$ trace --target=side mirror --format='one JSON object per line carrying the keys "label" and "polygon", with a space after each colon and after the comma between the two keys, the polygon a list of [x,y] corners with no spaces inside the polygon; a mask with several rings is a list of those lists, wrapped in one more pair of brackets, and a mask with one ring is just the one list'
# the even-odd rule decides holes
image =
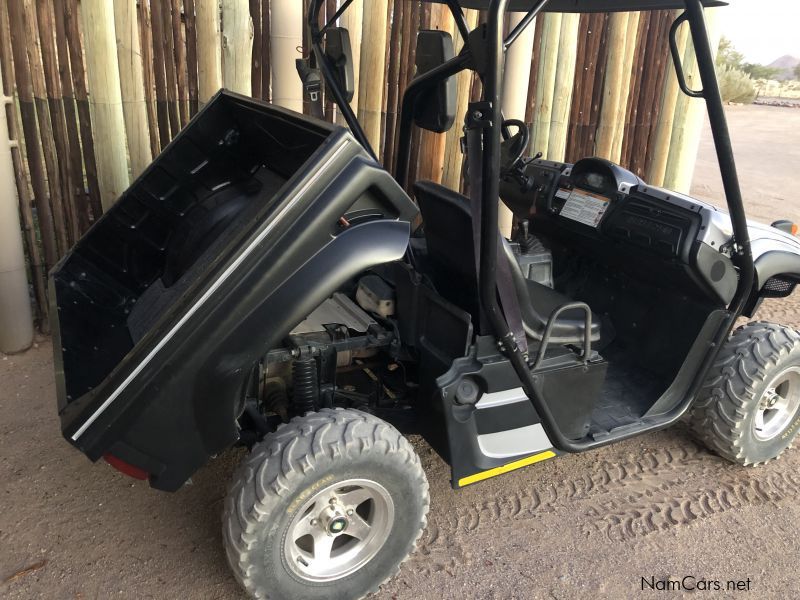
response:
{"label": "side mirror", "polygon": [[[414,109],[414,121],[420,128],[439,133],[447,132],[452,126],[455,120],[457,85],[456,78],[451,76],[421,94],[416,101]],[[418,32],[416,52],[416,72],[417,76],[425,73],[453,58],[454,54],[454,47],[451,35],[446,32],[435,30],[422,30]]]}
{"label": "side mirror", "polygon": [[352,52],[348,29],[340,27],[330,27],[325,34],[325,54],[334,66],[334,71],[340,85],[348,102],[352,101],[355,90]]}

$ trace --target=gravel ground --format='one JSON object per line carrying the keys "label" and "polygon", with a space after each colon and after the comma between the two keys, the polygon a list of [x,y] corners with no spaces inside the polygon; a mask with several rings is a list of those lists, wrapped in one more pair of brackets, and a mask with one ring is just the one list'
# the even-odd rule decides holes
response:
{"label": "gravel ground", "polygon": [[[664,581],[693,576],[698,580],[739,581],[751,591],[697,594],[706,597],[794,598],[800,582],[796,561],[800,518],[800,451],[789,451],[778,461],[758,469],[738,469],[693,444],[681,426],[585,454],[562,457],[454,493],[448,485],[449,469],[421,439],[414,439],[431,483],[432,506],[429,525],[418,552],[379,596],[389,598],[622,598],[655,596],[657,592],[642,590],[642,578]],[[61,438],[56,415],[50,343],[43,337],[30,352],[0,358],[0,598],[38,598],[242,598],[222,553],[219,518],[228,476],[242,453],[232,450],[199,472],[192,483],[173,495],[156,492],[102,464],[92,465]],[[750,217],[768,221],[780,218],[800,219],[799,174],[800,110],[753,106],[730,108],[729,115]],[[693,193],[718,202],[722,196],[709,135],[705,132]],[[766,304],[758,317],[800,327],[798,297]]]}

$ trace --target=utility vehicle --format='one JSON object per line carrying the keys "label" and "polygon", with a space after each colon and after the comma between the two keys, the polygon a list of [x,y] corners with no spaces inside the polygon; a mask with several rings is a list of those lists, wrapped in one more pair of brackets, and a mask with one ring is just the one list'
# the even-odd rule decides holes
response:
{"label": "utility vehicle", "polygon": [[[747,223],[704,18],[705,7],[724,4],[707,0],[447,0],[465,47],[453,56],[451,36],[437,31],[418,36],[423,65],[404,95],[397,163],[393,176],[379,164],[349,105],[353,82],[348,33],[339,27],[317,25],[322,0],[311,0],[307,19],[317,65],[299,65],[310,90],[317,68],[348,125],[348,129],[221,90],[53,270],[51,282],[58,406],[65,438],[93,460],[101,459],[161,490],[177,490],[208,461],[238,443],[252,448],[233,479],[223,514],[224,545],[235,577],[257,598],[357,598],[377,589],[412,551],[426,523],[428,484],[415,450],[398,430],[425,434],[451,465],[454,489],[566,453],[582,452],[669,426],[683,417],[707,447],[736,463],[752,466],[775,458],[790,445],[800,423],[800,335],[781,324],[752,323],[733,331],[737,318],[753,316],[762,299],[790,295],[800,277],[800,245],[787,221],[767,226]],[[501,114],[504,52],[540,12],[683,9],[671,32],[677,77],[685,93],[705,99],[726,192],[727,213],[696,199],[653,187],[620,166],[590,156],[571,165],[528,157],[526,130]],[[469,197],[427,181],[407,182],[413,125],[441,132],[453,125],[453,75],[465,69],[476,70],[483,82],[482,99],[469,105],[464,125]],[[691,29],[703,90],[688,90],[674,39],[682,23]],[[509,205],[518,221],[510,241],[498,233],[498,200]],[[486,9],[486,22],[469,32],[463,7]],[[506,11],[525,11],[522,20],[503,38]]]}

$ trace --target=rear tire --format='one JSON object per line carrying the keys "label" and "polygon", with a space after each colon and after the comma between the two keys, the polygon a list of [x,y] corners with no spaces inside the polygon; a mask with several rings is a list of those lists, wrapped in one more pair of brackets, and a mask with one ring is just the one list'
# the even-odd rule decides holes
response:
{"label": "rear tire", "polygon": [[776,458],[791,445],[800,427],[800,334],[793,329],[770,323],[759,322],[748,324],[736,330],[720,352],[690,412],[690,428],[694,436],[712,451],[733,462],[748,466],[761,464]]}
{"label": "rear tire", "polygon": [[238,469],[226,499],[223,517],[223,541],[234,576],[254,599],[356,599],[374,591],[399,571],[400,564],[411,554],[425,526],[429,500],[427,479],[412,446],[394,427],[369,414],[353,410],[326,409],[293,419],[256,445]]}

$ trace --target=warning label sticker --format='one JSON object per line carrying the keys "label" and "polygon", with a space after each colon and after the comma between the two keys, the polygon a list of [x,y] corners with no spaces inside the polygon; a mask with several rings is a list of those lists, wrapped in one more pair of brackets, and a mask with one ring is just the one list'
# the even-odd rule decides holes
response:
{"label": "warning label sticker", "polygon": [[609,205],[609,200],[602,196],[578,188],[574,188],[571,193],[560,213],[561,216],[581,223],[593,227],[598,227],[603,216]]}
{"label": "warning label sticker", "polygon": [[571,190],[567,188],[559,188],[557,192],[556,193],[556,197],[560,199],[564,199],[564,200],[568,199],[571,193]]}

